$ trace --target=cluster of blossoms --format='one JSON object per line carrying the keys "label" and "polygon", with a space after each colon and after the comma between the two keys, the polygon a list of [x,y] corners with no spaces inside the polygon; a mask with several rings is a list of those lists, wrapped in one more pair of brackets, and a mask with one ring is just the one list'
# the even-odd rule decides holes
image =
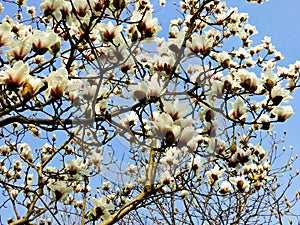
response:
{"label": "cluster of blossoms", "polygon": [[[82,218],[83,223],[94,223],[98,220],[108,224],[115,223],[145,203],[150,209],[160,194],[185,201],[196,215],[206,215],[207,206],[198,207],[196,199],[208,196],[202,204],[219,199],[232,207],[237,205],[228,203],[242,200],[239,196],[244,196],[245,204],[250,205],[256,197],[247,197],[268,190],[268,182],[278,181],[270,166],[277,158],[276,147],[272,146],[275,155],[269,153],[255,137],[271,131],[275,123],[284,122],[294,114],[292,107],[288,105],[292,93],[298,87],[300,60],[286,68],[275,65],[284,57],[272,46],[270,37],[265,37],[262,43],[254,46],[251,37],[257,33],[255,26],[248,23],[248,14],[239,12],[237,8],[229,8],[221,0],[193,1],[181,1],[178,6],[184,16],[171,21],[168,38],[157,38],[162,28],[153,14],[155,8],[149,1],[103,0],[43,0],[38,10],[24,1],[17,1],[18,13],[15,19],[3,15],[0,27],[0,185],[5,197],[18,206],[26,206],[27,212],[20,217],[16,212],[15,224],[28,223],[43,215],[53,215],[59,211]],[[232,51],[224,51],[223,46],[231,41],[232,36],[241,41],[239,46],[233,46]],[[128,140],[127,145],[121,145],[118,140]],[[262,0],[248,1],[262,4]],[[181,215],[174,211],[170,215]],[[94,185],[103,188],[95,190]],[[0,2],[0,12],[4,8]],[[212,213],[211,218],[219,217]],[[45,210],[40,210],[44,203]]]}

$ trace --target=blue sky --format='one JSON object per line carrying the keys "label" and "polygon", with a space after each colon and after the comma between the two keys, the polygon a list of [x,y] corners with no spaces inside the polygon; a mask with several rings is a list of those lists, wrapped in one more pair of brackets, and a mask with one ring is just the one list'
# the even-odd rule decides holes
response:
{"label": "blue sky", "polygon": [[[279,65],[282,66],[287,66],[300,59],[300,15],[299,11],[300,7],[300,0],[270,0],[262,5],[252,4],[246,3],[246,0],[229,0],[227,5],[237,6],[241,12],[247,12],[249,15],[249,22],[257,27],[258,33],[255,39],[258,43],[265,36],[270,36],[272,39],[272,43],[276,48],[279,51],[286,57]],[[300,90],[296,90],[293,95],[294,99],[289,102],[293,107],[295,112],[294,116],[282,124],[275,125],[275,129],[281,136],[284,129],[288,132],[285,140],[284,147],[293,146],[296,155],[300,153],[299,131],[300,123]],[[290,193],[299,189],[300,181],[298,177],[293,184],[293,188]],[[299,162],[294,164],[294,170],[300,170],[300,165]],[[296,223],[296,219],[292,222]]]}
{"label": "blue sky", "polygon": [[[262,5],[253,4],[249,4],[242,0],[228,0],[230,4],[238,6],[239,10],[249,13],[249,22],[256,26],[259,33],[255,36],[260,40],[265,36],[269,36],[272,38],[272,42],[276,47],[276,49],[282,53],[285,57],[281,64],[287,66],[297,60],[300,60],[300,15],[299,11],[300,7],[300,0],[270,0]],[[291,102],[295,112],[295,115],[285,123],[280,125],[276,125],[276,130],[280,131],[285,130],[288,132],[286,140],[286,146],[293,145],[296,151],[300,150],[299,133],[298,128],[300,125],[300,89],[293,94],[294,98]]]}
{"label": "blue sky", "polygon": [[[286,57],[278,65],[287,67],[291,64],[300,59],[300,15],[299,11],[300,7],[300,0],[271,0],[261,5],[257,4],[247,3],[246,0],[227,0],[226,2],[228,7],[238,7],[240,12],[247,12],[249,15],[249,23],[257,27],[258,34],[253,37],[253,44],[259,44],[263,40],[264,36],[270,36],[272,39],[272,44]],[[294,99],[290,102],[294,109],[295,115],[284,123],[282,124],[277,124],[275,127],[278,132],[285,130],[288,132],[285,144],[287,146],[293,145],[296,150],[300,150],[299,134],[297,129],[300,124],[300,89],[293,94]],[[159,22],[163,29],[160,35],[165,36],[168,32],[169,20],[181,17],[181,15],[176,11],[172,0],[167,0],[167,4],[166,7],[161,9],[156,16],[159,18]]]}
{"label": "blue sky", "polygon": [[[255,45],[260,43],[264,36],[270,36],[272,39],[272,44],[286,57],[278,65],[287,67],[291,64],[300,59],[300,15],[299,11],[300,7],[300,0],[270,0],[262,5],[246,3],[246,0],[227,0],[227,7],[238,7],[240,12],[247,12],[249,15],[249,23],[257,27],[258,32],[259,33],[252,38]],[[284,123],[275,125],[275,129],[280,137],[285,129],[287,133],[284,145],[288,149],[289,145],[294,147],[294,154],[300,154],[300,133],[298,129],[300,126],[300,90],[296,90],[293,95],[294,99],[289,102],[294,107],[295,115]],[[168,5],[158,13],[165,19],[160,20],[162,28],[168,27],[168,19],[172,18],[173,19],[180,17],[179,13],[174,12],[174,6],[171,5],[173,1],[167,0]],[[298,177],[293,184],[293,188],[289,194],[299,189],[300,181]],[[300,165],[298,161],[294,165],[294,172],[296,169],[300,170]],[[168,32],[165,29],[163,33]],[[173,7],[172,10],[169,9]]]}
{"label": "blue sky", "polygon": [[[249,20],[251,24],[256,26],[259,34],[254,37],[257,44],[262,40],[264,36],[268,36],[272,37],[272,42],[276,47],[276,49],[282,53],[285,57],[280,66],[287,66],[297,60],[300,60],[300,15],[299,11],[300,7],[300,0],[271,0],[263,5],[251,4],[248,3],[244,0],[228,0],[228,6],[237,6],[241,12],[249,12]],[[294,99],[290,102],[294,108],[295,115],[285,123],[281,125],[276,125],[276,130],[280,131],[287,130],[288,134],[286,140],[286,146],[293,145],[296,151],[300,150],[298,126],[300,126],[300,89],[294,95]],[[172,0],[168,0],[168,6],[159,12],[160,16],[159,17],[163,15],[163,20],[161,22],[164,28],[167,28],[169,24],[167,20],[170,18],[174,19],[181,16],[179,13],[174,12],[175,8],[171,6],[173,1]],[[172,7],[171,11],[168,7]],[[162,31],[167,33],[167,30]],[[300,171],[300,164],[298,167]]]}

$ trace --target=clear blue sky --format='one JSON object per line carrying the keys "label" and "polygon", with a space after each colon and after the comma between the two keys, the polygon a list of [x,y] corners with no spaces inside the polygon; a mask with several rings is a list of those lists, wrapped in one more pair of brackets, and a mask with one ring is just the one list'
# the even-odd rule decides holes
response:
{"label": "clear blue sky", "polygon": [[[249,22],[256,26],[258,31],[257,40],[261,39],[265,36],[269,36],[272,38],[272,42],[276,47],[276,49],[282,53],[285,57],[281,65],[289,66],[287,65],[293,63],[297,60],[300,60],[300,15],[299,11],[300,7],[300,0],[270,0],[262,5],[252,4],[248,4],[242,0],[229,0],[228,2],[233,5],[237,5],[240,11],[244,11],[249,13]],[[295,115],[285,123],[276,127],[278,131],[287,130],[288,134],[286,140],[286,145],[293,145],[296,151],[300,152],[300,141],[299,143],[300,133],[299,129],[300,125],[300,89],[294,93],[294,98],[291,102],[295,112]]]}
{"label": "clear blue sky", "polygon": [[[288,67],[289,64],[291,64],[300,59],[300,0],[270,0],[262,5],[246,3],[246,0],[227,0],[227,6],[238,7],[240,12],[247,12],[249,15],[249,23],[255,26],[259,32],[253,39],[254,44],[259,44],[263,40],[264,36],[270,36],[272,39],[272,43],[276,48],[279,51],[286,57],[279,65]],[[288,148],[288,146],[293,146],[296,154],[300,155],[300,90],[296,90],[293,95],[294,99],[290,103],[294,109],[295,115],[284,123],[275,125],[275,129],[281,137],[283,130],[288,131],[284,145]],[[164,15],[164,20],[160,21],[163,27],[168,27],[167,19],[180,17],[179,13],[174,13],[174,6],[172,10],[168,7],[172,7],[172,0],[167,0],[168,6],[160,11],[160,15]],[[299,177],[293,185],[293,188],[289,194],[290,195],[299,189],[300,182]],[[300,170],[300,163],[296,162],[294,165],[294,172],[296,169]],[[296,224],[296,220],[292,221]],[[167,32],[165,29],[163,33]]]}
{"label": "clear blue sky", "polygon": [[[249,22],[253,25],[255,25],[259,33],[256,36],[258,41],[265,36],[269,36],[272,38],[272,42],[276,47],[276,49],[282,53],[286,57],[279,66],[287,66],[300,59],[300,15],[299,11],[300,7],[300,0],[270,0],[262,5],[252,4],[248,4],[243,0],[229,0],[229,4],[236,4],[241,11],[249,12]],[[293,96],[295,98],[289,103],[294,107],[295,115],[283,124],[276,124],[275,129],[278,133],[282,133],[283,129],[287,131],[285,146],[293,146],[296,154],[300,155],[300,130],[299,132],[300,124],[300,90],[296,90]],[[297,191],[299,188],[300,181],[298,177],[294,182],[292,191]],[[298,161],[294,165],[294,170],[300,170],[300,165]],[[293,222],[296,223],[295,219]]]}
{"label": "clear blue sky", "polygon": [[[264,36],[272,36],[272,42],[276,47],[276,49],[282,53],[285,57],[281,65],[286,66],[300,59],[300,0],[272,0],[262,5],[252,4],[246,3],[246,0],[227,0],[228,6],[237,6],[241,12],[249,12],[249,20],[251,24],[256,26],[259,34],[254,37],[257,44],[262,40]],[[286,146],[293,145],[296,151],[300,152],[300,133],[298,129],[300,126],[300,89],[294,95],[294,99],[290,102],[294,108],[295,114],[292,118],[282,125],[276,125],[276,130],[280,131],[287,130],[288,134],[286,140]],[[175,7],[171,6],[174,0],[167,0],[168,5],[159,12],[159,18],[164,18],[160,22],[165,29],[168,29],[169,24],[167,20],[180,17],[180,14],[175,12]],[[164,29],[163,33],[166,34],[168,31]],[[300,171],[300,164],[298,164],[298,168]],[[153,0],[153,2],[158,2],[158,0]],[[171,7],[171,11],[169,7]]]}
{"label": "clear blue sky", "polygon": [[[258,34],[253,37],[253,44],[259,44],[263,40],[264,36],[270,36],[272,39],[272,43],[276,48],[279,51],[286,57],[279,65],[288,67],[287,66],[300,59],[300,0],[270,0],[262,5],[247,3],[246,0],[227,0],[227,7],[238,7],[240,12],[247,12],[249,15],[249,23],[257,27]],[[292,145],[300,152],[300,141],[299,143],[300,136],[297,128],[300,127],[300,89],[293,94],[294,98],[291,103],[296,114],[282,125],[277,124],[275,127],[279,131],[287,130],[288,134],[286,140],[286,146]],[[169,20],[181,17],[179,13],[175,11],[175,8],[172,0],[167,0],[167,4],[165,8],[161,9],[156,16],[159,18],[159,22],[163,29],[159,35],[166,36],[168,32]],[[157,3],[154,0],[153,3]]]}

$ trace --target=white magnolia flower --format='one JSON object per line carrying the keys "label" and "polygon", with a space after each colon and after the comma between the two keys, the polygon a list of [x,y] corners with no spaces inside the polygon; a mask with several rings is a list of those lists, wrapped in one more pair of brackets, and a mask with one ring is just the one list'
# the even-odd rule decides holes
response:
{"label": "white magnolia flower", "polygon": [[237,97],[234,103],[229,102],[230,106],[231,104],[232,110],[230,110],[229,114],[231,118],[243,121],[245,121],[247,117],[247,107],[244,101],[241,97]]}
{"label": "white magnolia flower", "polygon": [[[132,15],[131,20],[134,24],[138,22],[139,22],[138,26],[135,28],[133,28],[137,25],[130,26],[129,25],[129,30],[135,30],[140,34],[136,34],[138,38],[140,36],[143,38],[150,39],[156,36],[157,33],[162,29],[158,24],[158,19],[156,18],[152,18],[152,13],[149,11],[148,11],[144,14],[142,14],[137,11],[133,11]],[[136,29],[137,27],[137,31]]]}
{"label": "white magnolia flower", "polygon": [[90,16],[89,5],[87,2],[88,1],[82,0],[76,0],[74,3],[75,8],[76,10],[76,14],[81,17],[87,17],[85,16],[89,17]]}
{"label": "white magnolia flower", "polygon": [[181,132],[178,139],[178,145],[176,146],[181,147],[186,146],[186,145],[193,137],[197,135],[197,133],[193,126],[187,126],[189,127],[184,127]]}
{"label": "white magnolia flower", "polygon": [[62,181],[58,181],[56,182],[48,185],[49,189],[50,188],[53,199],[58,200],[56,201],[64,202],[68,199],[68,195],[73,191],[73,188],[67,186],[66,182]]}
{"label": "white magnolia flower", "polygon": [[229,67],[231,59],[230,55],[227,52],[223,51],[218,53],[217,52],[216,58],[219,65],[224,67],[225,68]]}
{"label": "white magnolia flower", "polygon": [[58,21],[61,19],[61,14],[60,9],[62,8],[64,0],[43,0],[40,6],[40,10],[47,16],[53,15]]}
{"label": "white magnolia flower", "polygon": [[250,182],[246,180],[245,180],[244,176],[238,176],[236,177],[230,177],[229,179],[230,183],[237,187],[237,189],[241,192],[243,192],[250,188]]}
{"label": "white magnolia flower", "polygon": [[123,127],[124,126],[126,128],[130,128],[136,125],[138,120],[139,119],[137,114],[135,112],[131,111],[130,113],[125,115],[125,117],[121,119],[121,123]]}
{"label": "white magnolia flower", "polygon": [[274,73],[272,69],[271,68],[267,68],[265,72],[261,74],[261,78],[264,83],[264,87],[269,90],[270,90],[275,86],[278,81],[278,75]]}
{"label": "white magnolia flower", "polygon": [[[9,46],[13,41],[13,35],[10,30],[11,30],[11,28],[7,23],[3,23],[1,24],[0,25],[0,48],[4,46]],[[1,49],[0,51],[1,51],[0,53],[2,53]]]}
{"label": "white magnolia flower", "polygon": [[137,167],[137,166],[133,164],[129,164],[126,170],[127,173],[134,174],[136,173],[138,168]]}
{"label": "white magnolia flower", "polygon": [[32,40],[33,51],[34,51],[38,54],[42,55],[46,53],[50,48],[52,46],[59,42],[59,40],[58,35],[51,30],[47,29],[47,31],[45,32],[38,30],[34,30],[32,37],[31,36]]}
{"label": "white magnolia flower", "polygon": [[172,168],[172,169],[177,167],[179,162],[179,149],[176,147],[172,147],[168,148],[166,152],[164,157],[161,159],[161,163],[164,163],[167,168]]}
{"label": "white magnolia flower", "polygon": [[7,156],[11,151],[10,147],[6,145],[2,145],[1,147],[0,145],[0,154],[3,156]]}
{"label": "white magnolia flower", "polygon": [[270,120],[271,120],[269,115],[265,114],[262,114],[259,119],[259,122],[261,122],[261,129],[266,130],[268,130],[272,128],[274,126],[271,126]]}
{"label": "white magnolia flower", "polygon": [[11,61],[14,60],[23,60],[27,54],[29,54],[32,48],[32,44],[30,36],[21,40],[15,41],[11,43],[8,47],[8,51],[7,49],[6,54],[7,59]]}
{"label": "white magnolia flower", "polygon": [[271,94],[271,99],[273,103],[273,105],[277,106],[278,105],[282,102],[287,102],[293,98],[293,97],[289,95],[290,93],[290,91],[283,88],[282,89],[280,84],[277,84],[273,89],[272,87]]}
{"label": "white magnolia flower", "polygon": [[193,158],[190,164],[190,168],[195,171],[199,170],[201,166],[202,162],[201,164],[201,158],[198,154],[197,156]]}
{"label": "white magnolia flower", "polygon": [[82,176],[88,176],[89,174],[87,170],[86,166],[81,158],[77,158],[70,161],[67,161],[65,164],[65,169],[67,173],[70,178],[71,179],[78,180],[82,180]]}
{"label": "white magnolia flower", "polygon": [[294,113],[293,108],[292,106],[277,106],[270,112],[276,116],[278,121],[283,122],[287,119],[291,117]]}
{"label": "white magnolia flower", "polygon": [[98,30],[99,29],[103,43],[107,43],[114,42],[114,39],[120,34],[123,29],[122,25],[119,25],[115,26],[110,20],[107,24],[102,23],[97,26]]}
{"label": "white magnolia flower", "polygon": [[30,69],[27,63],[25,63],[22,61],[16,61],[18,62],[14,63],[12,68],[8,67],[7,66],[5,71],[0,71],[0,84],[4,84],[8,85],[9,88],[14,89],[22,86],[28,81],[30,77],[29,73]]}
{"label": "white magnolia flower", "polygon": [[110,213],[111,210],[114,210],[115,206],[111,203],[109,198],[103,196],[101,199],[93,198],[93,208],[88,211],[87,213],[87,217],[91,220],[96,220],[101,218],[103,221],[109,218],[111,214]]}
{"label": "white magnolia flower", "polygon": [[18,148],[22,156],[23,157],[30,162],[34,161],[33,160],[33,157],[32,150],[29,144],[25,143],[19,143],[18,146]]}
{"label": "white magnolia flower", "polygon": [[46,79],[48,86],[47,90],[45,92],[45,96],[49,98],[50,97],[54,97],[54,98],[62,96],[68,84],[68,71],[63,67],[62,67],[57,70],[53,72],[52,71]]}
{"label": "white magnolia flower", "polygon": [[210,170],[205,173],[208,178],[209,179],[207,183],[215,188],[217,188],[219,180],[220,180],[220,176],[224,173],[225,170],[224,169],[220,170],[220,168],[217,164],[213,169]]}
{"label": "white magnolia flower", "polygon": [[258,80],[256,74],[252,72],[250,72],[244,69],[241,69],[234,73],[234,74],[237,78],[239,81],[241,86],[246,90],[252,92],[256,91],[256,90],[258,86]]}
{"label": "white magnolia flower", "polygon": [[220,186],[220,190],[219,190],[221,194],[226,194],[232,191],[232,187],[231,183],[227,181],[223,181]]}
{"label": "white magnolia flower", "polygon": [[174,182],[174,179],[172,175],[171,175],[169,170],[164,170],[164,171],[161,175],[159,179],[161,183],[162,183],[166,185],[170,185],[169,184]]}
{"label": "white magnolia flower", "polygon": [[131,85],[130,87],[130,91],[133,99],[136,100],[136,99],[140,101],[144,100],[148,97],[153,98],[151,99],[158,97],[164,93],[165,91],[163,85],[163,81],[162,83],[157,73],[156,72],[153,76],[149,77],[145,77],[145,79],[146,81],[139,82],[138,84]]}
{"label": "white magnolia flower", "polygon": [[146,100],[146,99],[148,92],[149,87],[147,83],[148,82],[143,81],[141,82],[137,83],[139,84],[135,84],[131,86],[130,85],[130,89],[131,95],[134,100],[138,100],[141,101]]}
{"label": "white magnolia flower", "polygon": [[172,118],[169,114],[165,113],[157,113],[157,115],[156,117],[152,116],[153,117],[151,123],[153,132],[157,138],[162,138],[160,139],[164,140],[167,145],[171,145],[175,143],[179,135],[181,130],[180,126],[173,123],[173,119]]}
{"label": "white magnolia flower", "polygon": [[188,46],[187,46],[190,51],[191,52],[195,54],[199,54],[199,53],[205,56],[209,54],[212,47],[213,47],[214,40],[211,36],[209,39],[206,35],[199,35],[194,33],[192,36],[192,41],[190,42],[188,42]]}
{"label": "white magnolia flower", "polygon": [[176,121],[182,119],[187,113],[189,109],[189,105],[187,104],[179,104],[179,100],[177,99],[173,102],[171,102],[163,100],[161,101],[164,112],[168,113],[171,117],[175,124],[180,125],[180,122],[179,124],[177,123],[181,121]]}

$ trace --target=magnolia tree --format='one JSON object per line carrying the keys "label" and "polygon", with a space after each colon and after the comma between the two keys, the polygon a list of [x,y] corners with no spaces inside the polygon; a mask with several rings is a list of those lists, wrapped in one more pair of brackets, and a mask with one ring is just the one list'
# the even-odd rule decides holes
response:
{"label": "magnolia tree", "polygon": [[[271,39],[267,37],[260,43],[253,43],[251,39],[257,32],[255,26],[249,24],[247,14],[226,6],[226,2],[219,0],[187,0],[174,3],[170,10],[174,9],[174,18],[170,23],[167,37],[160,37],[161,25],[154,14],[167,3],[163,1],[153,4],[147,0],[45,0],[39,1],[11,0],[1,2],[2,20],[0,27],[0,186],[1,190],[0,219],[1,224],[159,224],[288,224],[298,220],[296,205],[300,192],[290,188],[299,171],[293,171],[292,165],[296,158],[291,151],[280,147],[286,133],[277,135],[273,128],[293,115],[293,109],[288,103],[294,90],[298,87],[300,60],[286,68],[275,65],[284,58],[271,43]],[[247,0],[253,3],[263,3],[263,0]]]}

